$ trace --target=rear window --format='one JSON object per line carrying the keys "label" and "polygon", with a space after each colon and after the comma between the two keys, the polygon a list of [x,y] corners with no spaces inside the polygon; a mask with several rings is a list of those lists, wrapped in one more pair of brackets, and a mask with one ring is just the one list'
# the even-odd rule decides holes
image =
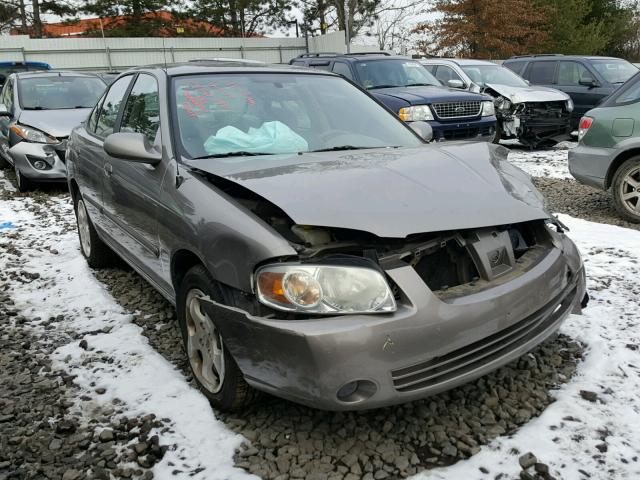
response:
{"label": "rear window", "polygon": [[537,61],[532,63],[529,69],[528,78],[532,84],[551,84],[554,82],[555,70],[557,62],[553,61]]}
{"label": "rear window", "polygon": [[619,105],[630,104],[640,101],[640,74],[637,74],[602,102],[601,107],[607,107]]}

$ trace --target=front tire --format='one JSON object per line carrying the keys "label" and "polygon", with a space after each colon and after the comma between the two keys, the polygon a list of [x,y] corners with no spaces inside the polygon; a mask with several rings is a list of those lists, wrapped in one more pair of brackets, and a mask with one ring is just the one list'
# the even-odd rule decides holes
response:
{"label": "front tire", "polygon": [[615,208],[622,217],[626,220],[633,223],[640,223],[640,155],[627,160],[619,167],[614,176],[612,184],[612,191]]}
{"label": "front tire", "polygon": [[16,186],[19,191],[24,193],[29,191],[33,189],[33,182],[24,176],[16,165],[14,165],[14,169],[16,178]]}
{"label": "front tire", "polygon": [[176,305],[181,333],[182,333],[184,349],[187,355],[190,367],[199,388],[214,407],[223,410],[237,410],[251,403],[257,394],[246,382],[235,361],[225,346],[220,330],[205,311],[201,300],[206,297],[220,303],[226,303],[223,287],[215,281],[203,266],[199,265],[190,269],[179,286]]}
{"label": "front tire", "polygon": [[102,268],[114,265],[115,254],[99,237],[91,221],[84,202],[79,193],[76,196],[74,204],[81,252],[88,264],[92,268]]}

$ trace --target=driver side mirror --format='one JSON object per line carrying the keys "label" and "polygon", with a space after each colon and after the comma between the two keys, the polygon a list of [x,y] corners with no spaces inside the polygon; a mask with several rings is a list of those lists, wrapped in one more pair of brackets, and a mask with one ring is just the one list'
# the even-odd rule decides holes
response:
{"label": "driver side mirror", "polygon": [[162,154],[155,149],[149,142],[146,136],[140,133],[117,132],[110,135],[105,139],[103,146],[104,151],[109,155],[115,158],[134,162],[154,165],[160,162],[162,158]]}
{"label": "driver side mirror", "polygon": [[590,88],[599,87],[600,85],[594,78],[585,76],[585,77],[580,78],[579,83],[580,85],[589,87]]}
{"label": "driver side mirror", "polygon": [[466,86],[462,80],[458,79],[451,79],[447,81],[447,85],[452,88],[460,89],[464,89],[467,87]]}
{"label": "driver side mirror", "polygon": [[424,121],[415,121],[407,124],[415,132],[426,142],[430,142],[433,138],[433,130],[430,124]]}

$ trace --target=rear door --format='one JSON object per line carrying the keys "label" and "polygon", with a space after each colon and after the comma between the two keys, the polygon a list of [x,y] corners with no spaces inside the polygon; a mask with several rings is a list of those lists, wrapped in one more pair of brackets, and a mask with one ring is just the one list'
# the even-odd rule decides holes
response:
{"label": "rear door", "polygon": [[[112,225],[116,243],[123,249],[120,253],[144,271],[158,285],[163,281],[157,273],[161,271],[158,232],[158,213],[160,209],[160,200],[162,179],[166,172],[167,165],[166,161],[153,165],[112,158],[106,155],[105,160],[104,205],[105,213]],[[136,78],[126,100],[116,132],[142,133],[159,151],[162,147],[160,128],[159,90],[156,78],[152,74],[140,73]]]}

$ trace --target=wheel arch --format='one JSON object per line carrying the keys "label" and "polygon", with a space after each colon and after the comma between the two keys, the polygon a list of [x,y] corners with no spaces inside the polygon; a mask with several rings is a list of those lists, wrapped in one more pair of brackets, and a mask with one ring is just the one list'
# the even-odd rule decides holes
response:
{"label": "wheel arch", "polygon": [[631,158],[635,156],[640,156],[640,147],[636,147],[624,151],[618,154],[610,164],[606,174],[604,187],[607,191],[612,185],[613,179],[617,171],[624,162]]}
{"label": "wheel arch", "polygon": [[68,186],[70,194],[74,203],[74,205],[77,201],[80,195],[80,190],[78,185],[75,179],[71,178],[68,182]]}
{"label": "wheel arch", "polygon": [[201,265],[211,273],[207,268],[206,264],[199,255],[188,249],[183,248],[176,251],[172,254],[170,265],[171,279],[174,290],[177,294],[179,287],[187,272],[196,265]]}

